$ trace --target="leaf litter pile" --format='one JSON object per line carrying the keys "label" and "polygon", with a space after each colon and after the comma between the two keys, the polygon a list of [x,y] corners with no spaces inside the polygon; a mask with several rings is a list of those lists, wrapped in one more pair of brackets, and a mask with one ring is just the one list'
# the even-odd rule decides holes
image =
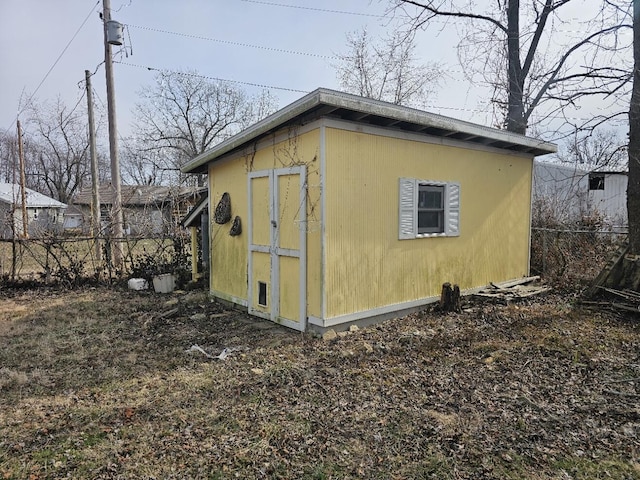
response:
{"label": "leaf litter pile", "polygon": [[0,479],[81,478],[297,478],[320,479],[370,478],[501,479],[627,479],[640,478],[640,330],[638,317],[576,307],[557,295],[509,305],[471,304],[459,315],[426,311],[343,334],[329,341],[293,332],[208,301],[204,292],[178,293],[167,296],[144,292],[93,289],[67,292],[40,290],[2,293],[0,305]]}

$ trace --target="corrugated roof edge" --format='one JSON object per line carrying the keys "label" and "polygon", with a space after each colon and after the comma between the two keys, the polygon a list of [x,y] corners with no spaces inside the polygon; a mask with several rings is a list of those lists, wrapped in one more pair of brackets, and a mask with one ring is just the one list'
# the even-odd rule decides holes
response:
{"label": "corrugated roof edge", "polygon": [[557,152],[557,148],[555,144],[530,137],[473,123],[390,103],[323,88],[318,88],[248,128],[190,160],[180,169],[184,173],[191,173],[218,157],[225,154],[270,131],[321,104],[384,117],[395,120],[482,137],[486,139],[529,148],[533,156]]}

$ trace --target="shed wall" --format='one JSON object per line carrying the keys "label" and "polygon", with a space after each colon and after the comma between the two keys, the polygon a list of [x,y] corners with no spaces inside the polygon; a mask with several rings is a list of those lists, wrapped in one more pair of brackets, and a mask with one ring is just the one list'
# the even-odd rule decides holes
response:
{"label": "shed wall", "polygon": [[[307,168],[307,224],[298,226],[307,230],[307,310],[310,315],[319,316],[321,311],[321,298],[320,193],[320,129],[316,128],[302,133],[294,129],[287,129],[245,151],[223,160],[213,163],[209,167],[209,178],[211,233],[210,287],[213,293],[222,298],[246,305],[248,300],[248,245],[247,228],[249,220],[248,191],[247,173],[293,166],[305,164]],[[220,226],[214,222],[214,214],[216,206],[225,192],[229,192],[231,200],[232,217],[240,216],[244,230],[241,235],[233,237],[229,235],[231,222]],[[297,197],[291,192],[291,208],[297,208]],[[287,194],[285,189],[282,194],[287,202]]]}
{"label": "shed wall", "polygon": [[[490,151],[474,150],[360,132],[326,128],[326,139],[326,319],[417,300],[439,295],[443,282],[457,283],[462,290],[482,286],[491,281],[500,281],[520,277],[528,273],[532,162],[531,158]],[[400,177],[460,183],[461,191],[459,237],[398,240],[399,182]]]}

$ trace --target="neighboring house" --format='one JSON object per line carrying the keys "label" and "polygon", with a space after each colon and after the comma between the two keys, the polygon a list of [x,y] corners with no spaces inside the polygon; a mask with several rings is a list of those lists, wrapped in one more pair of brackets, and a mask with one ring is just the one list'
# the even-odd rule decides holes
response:
{"label": "neighboring house", "polygon": [[[182,218],[191,207],[195,204],[206,189],[199,187],[138,186],[122,185],[121,194],[125,227],[125,233],[129,235],[158,235],[168,233],[178,226]],[[82,213],[82,229],[84,233],[89,233],[91,221],[91,203],[92,195],[91,186],[82,190],[74,200],[74,204]],[[101,207],[101,221],[103,229],[109,227],[114,199],[114,190],[110,184],[99,186],[99,195]]]}
{"label": "neighboring house", "polygon": [[543,214],[548,215],[559,221],[579,221],[588,216],[599,216],[612,228],[627,227],[627,219],[626,192],[628,176],[626,172],[596,171],[590,171],[567,165],[541,162],[536,161],[534,165],[534,201],[537,207],[543,209]]}
{"label": "neighboring house", "polygon": [[[463,291],[528,275],[533,158],[556,151],[555,145],[527,137],[405,107],[320,88],[186,163],[183,172],[209,174],[209,210],[211,214],[210,289],[213,296],[247,308],[250,313],[299,330],[345,329],[352,322],[368,322],[409,312],[438,299],[444,282],[457,283]],[[236,218],[242,221],[242,233],[232,236]]]}
{"label": "neighboring house", "polygon": [[84,224],[84,214],[82,210],[74,205],[69,205],[64,213],[64,230],[67,232],[74,231],[81,232],[83,228]]}
{"label": "neighboring house", "polygon": [[[63,225],[63,216],[67,205],[45,195],[28,188],[25,188],[28,231],[29,238],[38,238],[47,233],[58,233],[62,231]],[[6,239],[23,236],[24,229],[21,188],[19,184],[0,183],[0,237]]]}
{"label": "neighboring house", "polygon": [[540,214],[554,220],[565,222],[576,221],[588,214],[588,187],[589,183],[588,172],[573,166],[542,162],[535,160],[534,165],[534,205],[541,210]]}

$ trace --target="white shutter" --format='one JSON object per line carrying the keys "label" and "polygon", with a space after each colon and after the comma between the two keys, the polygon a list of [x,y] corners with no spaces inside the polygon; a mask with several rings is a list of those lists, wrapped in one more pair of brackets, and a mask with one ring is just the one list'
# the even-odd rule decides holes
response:
{"label": "white shutter", "polygon": [[416,180],[407,178],[400,178],[399,183],[399,240],[416,238],[417,227],[416,188]]}
{"label": "white shutter", "polygon": [[447,209],[446,214],[446,225],[445,234],[448,236],[460,236],[460,183],[448,183],[446,186],[446,205]]}

